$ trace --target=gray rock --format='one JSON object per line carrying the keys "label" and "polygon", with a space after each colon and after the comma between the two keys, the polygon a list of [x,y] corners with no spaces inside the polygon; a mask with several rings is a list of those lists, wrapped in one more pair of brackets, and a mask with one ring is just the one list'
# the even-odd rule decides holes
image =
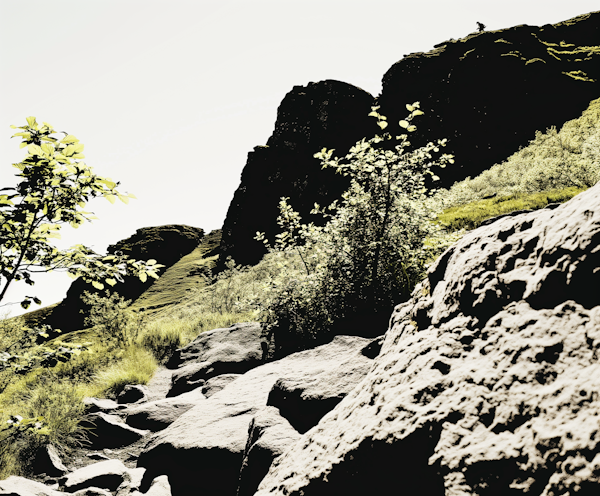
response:
{"label": "gray rock", "polygon": [[137,491],[131,494],[131,496],[172,496],[171,487],[167,476],[163,475],[156,478],[152,483],[148,491],[143,494]]}
{"label": "gray rock", "polygon": [[97,413],[99,412],[112,414],[119,410],[126,408],[126,405],[119,405],[116,401],[109,399],[102,399],[90,397],[83,398],[83,402],[86,408],[86,413]]}
{"label": "gray rock", "polygon": [[150,431],[136,429],[124,423],[119,416],[102,413],[95,413],[87,416],[85,422],[81,423],[85,426],[89,428],[88,433],[89,449],[113,448],[122,447],[136,442]]}
{"label": "gray rock", "polygon": [[166,428],[184,413],[206,399],[199,389],[172,398],[168,398],[138,405],[132,406],[125,411],[127,416],[125,421],[130,426],[139,429],[146,429],[155,432]]}
{"label": "gray rock", "polygon": [[300,435],[290,424],[287,420],[280,415],[277,408],[269,406],[256,413],[249,426],[247,443],[244,452],[243,461],[240,473],[237,496],[250,496],[254,495],[261,481],[267,473],[273,459],[282,454],[288,446],[299,439]]}
{"label": "gray rock", "polygon": [[[372,343],[368,343],[360,353],[344,360],[339,361],[334,369],[326,368],[319,372],[308,375],[302,372],[296,375],[289,375],[277,380],[269,394],[267,404],[277,407],[281,415],[286,418],[296,431],[304,433],[317,424],[322,417],[331,410],[366,376],[372,365],[372,360],[365,355],[372,350]],[[379,343],[379,338],[375,340],[375,344]]]}
{"label": "gray rock", "polygon": [[232,373],[241,374],[263,363],[262,330],[259,323],[239,323],[229,328],[217,329],[200,334],[197,338],[188,345],[175,353],[169,363],[169,367],[178,367],[186,369],[174,372],[172,386],[167,396],[171,397],[191,390],[202,385],[202,382],[219,375]]}
{"label": "gray rock", "polygon": [[94,460],[109,460],[110,458],[104,454],[103,453],[93,452],[95,453],[91,453],[87,454],[87,457]]}
{"label": "gray rock", "polygon": [[431,267],[426,280],[416,288],[410,301],[396,308],[380,354],[366,378],[312,429],[274,461],[256,496],[292,494],[385,494],[401,481],[403,493],[409,494],[483,496],[514,494],[596,494],[600,483],[600,438],[597,431],[600,406],[600,275],[600,183],[560,207],[504,218],[466,234]]}
{"label": "gray rock", "polygon": [[115,491],[125,480],[125,475],[128,470],[122,462],[118,460],[108,460],[95,463],[79,469],[69,474],[60,481],[65,491],[72,493],[84,489],[94,487],[111,491]]}
{"label": "gray rock", "polygon": [[96,487],[87,487],[89,488],[82,489],[73,493],[73,496],[112,496],[112,492]]}
{"label": "gray rock", "polygon": [[68,470],[63,463],[55,446],[50,444],[42,447],[37,451],[35,460],[33,466],[34,474],[45,474],[51,477],[60,477],[69,471]]}
{"label": "gray rock", "polygon": [[222,374],[206,381],[206,383],[202,386],[201,391],[203,395],[207,398],[220,391],[233,381],[238,378],[242,374]]}
{"label": "gray rock", "polygon": [[17,476],[11,476],[4,480],[0,480],[0,495],[5,496],[64,496],[64,493],[57,491],[59,485],[48,486],[42,483]]}
{"label": "gray rock", "polygon": [[115,496],[128,496],[129,494],[139,490],[140,489],[145,469],[140,467],[141,468],[129,469],[124,475],[124,479],[117,489]]}
{"label": "gray rock", "polygon": [[138,465],[148,468],[142,488],[146,487],[150,480],[162,474],[168,475],[174,494],[184,496],[196,494],[198,490],[198,481],[201,481],[203,496],[217,495],[222,496],[235,495],[248,436],[248,427],[257,412],[265,407],[270,391],[277,380],[283,377],[317,376],[327,371],[333,373],[337,367],[351,360],[361,361],[365,358],[361,351],[372,341],[364,338],[338,335],[332,342],[314,349],[294,354],[280,360],[268,363],[247,372],[210,397],[182,415],[166,429],[154,435],[138,459]]}
{"label": "gray rock", "polygon": [[117,398],[117,404],[125,404],[140,403],[148,400],[148,394],[149,390],[147,386],[141,385],[126,385]]}

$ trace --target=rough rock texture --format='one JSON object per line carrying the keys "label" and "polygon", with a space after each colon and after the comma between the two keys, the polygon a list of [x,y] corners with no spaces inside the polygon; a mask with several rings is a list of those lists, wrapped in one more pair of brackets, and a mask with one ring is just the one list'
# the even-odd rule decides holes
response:
{"label": "rough rock texture", "polygon": [[59,477],[64,475],[68,471],[63,463],[55,446],[51,444],[42,446],[37,452],[33,466],[34,474],[45,474],[51,477]]}
{"label": "rough rock texture", "polygon": [[46,485],[40,482],[34,481],[18,476],[11,476],[4,480],[0,480],[0,495],[5,496],[64,496],[64,493],[57,491],[59,485],[55,485],[54,488]]}
{"label": "rough rock texture", "polygon": [[221,265],[226,256],[232,256],[238,263],[251,264],[257,263],[265,252],[264,247],[253,239],[257,230],[265,232],[270,240],[279,232],[276,221],[280,196],[291,197],[290,203],[307,219],[314,202],[326,205],[338,197],[347,184],[343,177],[330,174],[332,170],[321,170],[313,155],[323,147],[334,148],[338,156],[343,156],[356,141],[380,131],[368,114],[370,105],[380,104],[379,112],[388,117],[388,131],[393,135],[401,134],[398,121],[407,115],[405,104],[420,101],[425,114],[414,121],[418,128],[410,137],[414,144],[448,137],[448,145],[443,151],[456,154],[456,165],[436,171],[445,187],[467,176],[474,176],[505,159],[535,137],[535,132],[577,118],[600,93],[600,12],[595,12],[553,25],[539,27],[523,25],[501,30],[471,34],[461,39],[442,42],[429,52],[409,54],[393,65],[383,77],[381,95],[375,100],[361,90],[337,81],[325,81],[294,88],[281,103],[274,132],[265,147],[256,147],[248,156],[239,187],[230,205],[223,229]]}
{"label": "rough rock texture", "polygon": [[290,425],[288,421],[280,415],[278,409],[272,406],[268,406],[257,412],[250,424],[248,430],[248,437],[243,456],[242,466],[240,471],[239,484],[236,496],[252,496],[256,491],[260,482],[266,474],[274,458],[282,454],[287,447],[300,438],[300,433]]}
{"label": "rough rock texture", "polygon": [[172,397],[204,385],[204,381],[221,374],[238,373],[243,373],[263,363],[263,342],[261,326],[257,323],[238,323],[228,328],[218,329],[202,333],[193,341],[185,347],[177,351],[168,363],[169,367],[180,366],[181,368],[173,374],[171,389],[167,396]]}
{"label": "rough rock texture", "polygon": [[199,480],[204,496],[222,496],[235,495],[248,436],[248,427],[257,412],[265,407],[270,390],[278,379],[288,377],[325,377],[327,371],[331,374],[343,363],[353,360],[359,361],[365,358],[361,351],[371,343],[370,339],[348,336],[338,336],[330,343],[314,349],[294,354],[283,359],[262,365],[243,374],[224,388],[179,417],[174,423],[164,430],[154,435],[138,459],[138,465],[146,468],[145,483],[162,474],[168,474],[174,496],[185,496],[197,494]]}
{"label": "rough rock texture", "polygon": [[520,25],[508,29],[472,34],[464,38],[440,43],[430,52],[408,54],[388,70],[382,81],[382,93],[378,100],[381,113],[388,116],[390,134],[400,134],[399,120],[405,112],[405,104],[419,101],[426,114],[414,122],[418,128],[411,140],[418,144],[420,137],[427,141],[437,138],[449,138],[447,152],[456,154],[456,165],[437,172],[445,188],[467,176],[474,176],[505,159],[535,137],[535,131],[557,126],[580,115],[600,93],[600,11],[552,25],[536,26]]}
{"label": "rough rock texture", "polygon": [[[108,247],[107,252],[112,255],[119,250],[131,258],[145,260],[153,259],[166,266],[161,269],[161,273],[197,247],[204,235],[203,229],[182,225],[168,225],[138,229],[135,234]],[[82,328],[85,315],[79,312],[85,309],[80,299],[80,295],[85,291],[94,292],[100,292],[88,284],[78,278],[70,287],[64,300],[52,310],[52,313],[45,318],[45,323],[65,331],[70,331]],[[127,300],[135,300],[152,285],[155,279],[149,278],[144,284],[137,277],[126,277],[124,283],[118,284],[110,289],[117,292]]]}
{"label": "rough rock texture", "polygon": [[73,472],[67,475],[64,479],[60,481],[65,491],[70,492],[74,492],[87,487],[96,487],[113,491],[117,489],[124,481],[128,471],[125,465],[119,460],[108,460],[89,465]]}
{"label": "rough rock texture", "polygon": [[82,400],[86,408],[86,413],[95,413],[99,412],[106,413],[114,413],[119,410],[126,408],[126,405],[120,405],[115,401],[110,399],[100,398],[86,397]]}
{"label": "rough rock texture", "polygon": [[99,412],[87,416],[86,420],[83,424],[90,427],[88,437],[89,443],[88,447],[91,449],[112,448],[121,447],[131,444],[141,439],[148,431],[136,429],[124,423],[120,416],[115,415],[111,415]]}
{"label": "rough rock texture", "polygon": [[139,403],[144,402],[148,400],[148,387],[143,385],[126,385],[121,393],[117,396],[117,404],[126,404]]}
{"label": "rough rock texture", "polygon": [[270,240],[279,232],[276,219],[279,212],[278,205],[281,197],[291,197],[290,203],[297,208],[306,220],[312,218],[309,214],[315,202],[326,206],[339,197],[349,184],[346,178],[336,174],[331,170],[322,170],[319,161],[312,156],[324,147],[335,148],[338,153],[345,154],[354,143],[373,131],[374,119],[367,116],[374,101],[372,95],[347,83],[331,80],[327,80],[305,86],[296,86],[285,96],[278,109],[274,132],[267,142],[267,146],[256,147],[248,155],[248,159],[241,176],[241,182],[230,204],[223,227],[221,246],[220,266],[229,255],[238,263],[245,265],[257,263],[265,252],[263,244],[253,239],[257,231],[265,232]]}
{"label": "rough rock texture", "polygon": [[502,219],[468,233],[432,266],[424,283],[416,289],[412,300],[397,307],[379,357],[366,378],[332,411],[273,463],[257,494],[315,495],[334,494],[384,494],[391,484],[410,494],[457,496],[597,494],[600,483],[600,364],[597,356],[600,349],[600,184],[559,207]]}
{"label": "rough rock texture", "polygon": [[126,416],[126,424],[137,429],[147,429],[155,432],[166,428],[184,413],[205,400],[204,394],[198,389],[173,398],[169,398],[132,406],[123,412]]}
{"label": "rough rock texture", "polygon": [[207,398],[220,391],[224,388],[229,384],[238,378],[242,374],[223,374],[210,379],[202,386],[201,391],[203,395]]}
{"label": "rough rock texture", "polygon": [[318,423],[321,418],[338,404],[366,375],[372,365],[372,358],[368,357],[364,352],[353,356],[344,361],[340,360],[334,369],[327,369],[315,374],[307,375],[303,372],[296,375],[290,374],[276,381],[269,394],[267,405],[276,407],[284,418],[300,433],[304,433]]}
{"label": "rough rock texture", "polygon": [[131,496],[172,496],[171,487],[167,476],[158,476],[152,483],[148,491],[142,495],[142,493],[136,491],[131,494]]}

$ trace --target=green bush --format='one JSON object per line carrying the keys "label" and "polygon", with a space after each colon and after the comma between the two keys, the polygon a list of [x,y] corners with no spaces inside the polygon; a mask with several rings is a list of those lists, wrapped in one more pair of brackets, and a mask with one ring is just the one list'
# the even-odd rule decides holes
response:
{"label": "green bush", "polygon": [[128,309],[130,303],[116,293],[105,292],[105,296],[96,293],[84,292],[81,298],[85,305],[90,307],[87,317],[85,319],[85,325],[92,327],[98,326],[100,330],[99,336],[107,348],[124,348],[132,345],[136,342],[139,333],[144,324],[143,319],[140,314]]}
{"label": "green bush", "polygon": [[[393,305],[407,298],[424,272],[426,263],[439,245],[435,242],[441,231],[432,221],[440,207],[425,190],[425,178],[429,175],[438,180],[431,170],[436,165],[443,166],[454,161],[451,156],[443,154],[435,161],[432,156],[446,143],[445,139],[412,150],[407,133],[395,138],[386,133],[369,140],[359,141],[344,158],[332,158],[333,151],[324,149],[314,156],[321,159],[323,167],[334,167],[337,172],[350,177],[351,185],[339,201],[324,209],[316,205],[312,213],[325,215],[327,225],[302,224],[300,216],[287,202],[286,197],[281,200],[278,222],[283,232],[277,236],[274,246],[267,244],[273,251],[296,253],[302,262],[302,271],[284,272],[271,283],[271,287],[261,303],[261,319],[273,334],[277,353],[288,352],[308,347],[327,339],[337,322],[357,315],[381,312],[388,317]],[[406,106],[411,114],[399,124],[410,132],[416,130],[411,120],[422,113],[416,104]],[[371,115],[378,119],[378,124],[383,130],[387,125],[386,118],[378,114],[375,106]],[[257,239],[265,238],[259,233]]]}
{"label": "green bush", "polygon": [[31,467],[36,451],[44,445],[52,444],[63,452],[68,452],[72,447],[80,445],[84,431],[80,424],[84,411],[81,391],[72,384],[59,382],[50,377],[41,376],[28,391],[13,395],[10,405],[3,404],[1,419],[3,426],[0,430],[0,479],[16,474],[27,475],[31,472]]}

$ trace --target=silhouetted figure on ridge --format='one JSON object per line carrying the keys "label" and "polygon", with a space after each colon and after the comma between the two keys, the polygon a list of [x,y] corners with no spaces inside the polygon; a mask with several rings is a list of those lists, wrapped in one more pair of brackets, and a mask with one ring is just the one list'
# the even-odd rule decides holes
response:
{"label": "silhouetted figure on ridge", "polygon": [[486,27],[483,23],[479,22],[477,22],[478,27],[478,31],[481,32],[483,32],[484,31]]}

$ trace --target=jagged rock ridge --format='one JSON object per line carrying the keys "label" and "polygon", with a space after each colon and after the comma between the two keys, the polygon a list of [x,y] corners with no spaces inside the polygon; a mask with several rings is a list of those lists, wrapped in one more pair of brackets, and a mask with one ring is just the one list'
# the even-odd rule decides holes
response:
{"label": "jagged rock ridge", "polygon": [[276,220],[280,196],[291,197],[290,203],[306,217],[315,202],[327,204],[338,197],[347,186],[345,178],[335,175],[329,170],[321,170],[313,155],[323,147],[335,148],[337,156],[343,156],[357,140],[374,135],[379,129],[372,118],[367,117],[371,105],[377,103],[390,124],[386,131],[396,135],[404,132],[397,123],[408,114],[404,105],[419,100],[426,114],[415,121],[418,128],[412,139],[417,144],[440,138],[449,138],[445,152],[456,154],[456,165],[437,171],[445,188],[468,176],[474,176],[502,161],[534,138],[537,130],[544,131],[551,126],[559,127],[568,120],[578,117],[591,101],[600,95],[600,12],[592,12],[561,23],[539,27],[523,25],[501,30],[472,34],[463,39],[446,41],[429,52],[409,54],[392,66],[384,75],[382,94],[376,99],[359,89],[337,81],[325,81],[294,88],[282,101],[274,131],[266,147],[256,147],[249,155],[239,186],[229,207],[223,230],[221,268],[225,257],[231,256],[240,264],[255,264],[265,252],[264,247],[253,239],[257,231],[265,232],[271,240],[278,231]]}

